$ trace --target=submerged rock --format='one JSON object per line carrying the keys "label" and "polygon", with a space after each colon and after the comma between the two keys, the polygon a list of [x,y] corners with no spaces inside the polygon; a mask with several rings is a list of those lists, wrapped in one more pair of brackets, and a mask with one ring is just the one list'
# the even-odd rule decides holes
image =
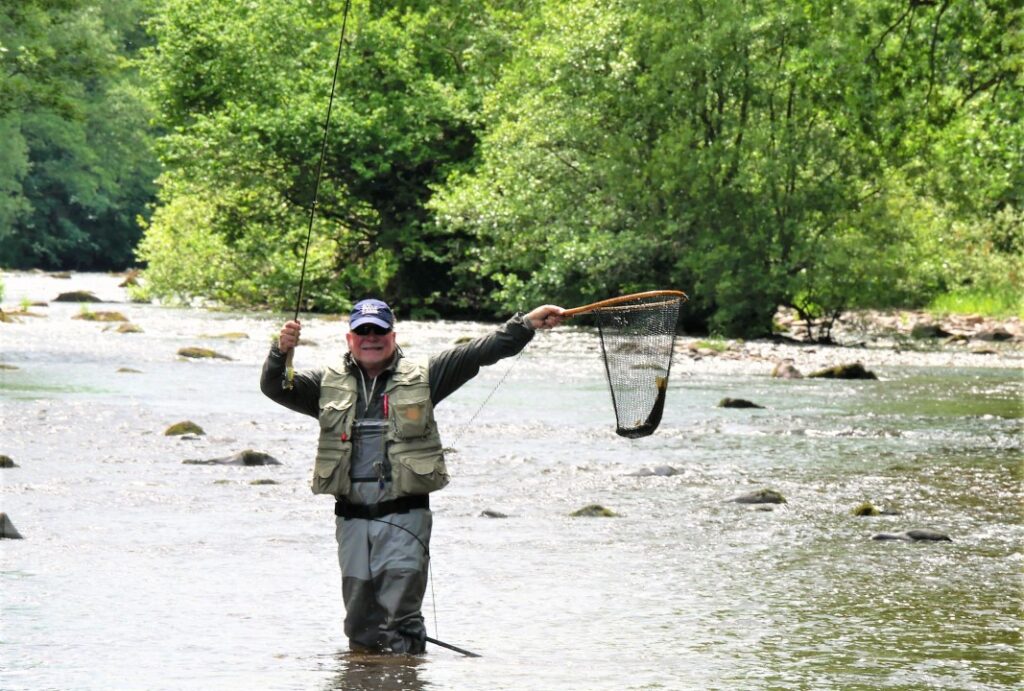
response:
{"label": "submerged rock", "polygon": [[665,465],[660,465],[652,469],[644,467],[637,471],[625,475],[629,477],[647,477],[656,476],[667,477],[675,475],[679,473],[677,469],[671,466]]}
{"label": "submerged rock", "polygon": [[877,516],[881,513],[871,502],[864,502],[853,510],[853,516]]}
{"label": "submerged rock", "polygon": [[222,354],[210,349],[198,347],[183,347],[176,352],[179,356],[192,359],[215,359],[234,360],[229,356]]}
{"label": "submerged rock", "polygon": [[96,295],[89,291],[70,291],[68,292],[60,293],[54,301],[57,302],[90,302],[97,303],[101,301]]}
{"label": "submerged rock", "polygon": [[597,504],[593,504],[584,507],[570,514],[573,517],[616,517],[619,515],[609,509]]}
{"label": "submerged rock", "polygon": [[128,322],[128,319],[121,313],[114,311],[85,311],[72,317],[72,319],[103,322]]}
{"label": "submerged rock", "polygon": [[803,378],[803,374],[796,368],[792,360],[787,359],[775,365],[771,373],[772,378],[793,379],[799,379]]}
{"label": "submerged rock", "polygon": [[902,515],[900,511],[888,507],[880,508],[876,507],[870,502],[865,502],[853,509],[852,514],[855,516],[895,516]]}
{"label": "submerged rock", "polygon": [[[216,339],[223,340],[242,340],[249,339],[249,335],[242,332],[227,332],[220,334],[201,334],[200,338]],[[304,345],[308,345],[304,339],[302,343]]]}
{"label": "submerged rock", "polygon": [[115,371],[118,373],[142,373],[142,371],[135,369],[127,367],[122,367]]}
{"label": "submerged rock", "polygon": [[142,328],[135,324],[128,322],[117,325],[117,327],[106,327],[103,331],[114,331],[125,334],[130,333],[141,333],[143,332]]}
{"label": "submerged rock", "polygon": [[771,489],[761,489],[756,491],[741,495],[728,500],[730,502],[745,504],[783,504],[787,503],[785,497],[778,491]]}
{"label": "submerged rock", "polygon": [[183,464],[204,465],[254,466],[277,465],[281,465],[280,461],[265,453],[248,449],[230,456],[205,460],[193,459],[189,459],[182,461]]}
{"label": "submerged rock", "polygon": [[6,513],[0,511],[0,538],[13,539],[23,539],[23,537],[17,530]]}
{"label": "submerged rock", "polygon": [[19,467],[9,456],[5,455],[0,455],[0,468],[15,468]]}
{"label": "submerged rock", "polygon": [[737,408],[741,409],[748,408],[762,409],[764,407],[745,399],[736,399],[727,397],[720,400],[717,407],[730,408]]}
{"label": "submerged rock", "polygon": [[189,434],[193,434],[204,435],[205,433],[201,427],[191,421],[185,421],[176,423],[167,428],[164,433],[165,436],[177,436]]}
{"label": "submerged rock", "polygon": [[248,484],[255,486],[274,485],[280,484],[279,482],[273,479],[266,478],[253,480]]}
{"label": "submerged rock", "polygon": [[923,541],[952,541],[948,535],[931,529],[912,529],[901,533],[888,533],[884,532],[873,535],[871,539],[880,541],[889,540],[898,540],[914,542]]}
{"label": "submerged rock", "polygon": [[845,364],[819,370],[806,375],[810,378],[849,379],[877,380],[877,376],[872,372],[866,369],[862,363],[858,363]]}
{"label": "submerged rock", "polygon": [[487,509],[481,512],[480,517],[493,518],[499,519],[504,518],[508,518],[508,515],[494,510]]}
{"label": "submerged rock", "polygon": [[5,363],[0,363],[0,370],[4,370],[13,371],[20,370],[20,368],[16,366]]}

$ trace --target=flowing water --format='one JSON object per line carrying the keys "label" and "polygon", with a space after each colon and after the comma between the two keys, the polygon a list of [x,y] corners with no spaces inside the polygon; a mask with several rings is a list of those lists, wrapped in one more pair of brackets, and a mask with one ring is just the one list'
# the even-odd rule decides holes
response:
{"label": "flowing water", "polygon": [[[117,304],[93,304],[88,310],[118,310],[144,331],[125,335],[74,317],[82,306],[56,302],[32,310],[47,316],[0,326],[0,376],[1,450],[20,466],[0,470],[1,504],[25,539],[0,541],[0,689],[986,689],[1019,688],[1022,682],[1022,361],[1019,350],[988,357],[939,353],[879,354],[879,381],[779,380],[770,378],[771,362],[690,356],[680,344],[661,428],[651,438],[618,438],[594,333],[571,327],[539,334],[522,357],[488,368],[438,408],[454,482],[433,499],[432,581],[423,607],[430,635],[482,654],[474,660],[433,646],[421,659],[359,658],[346,654],[331,502],[307,490],[317,422],[274,405],[258,391],[259,367],[282,315],[222,313],[127,303],[115,277],[83,274],[64,281],[43,274],[5,274],[7,305],[83,288]],[[399,341],[411,355],[438,352],[460,336],[487,333],[484,324],[407,322],[399,324]],[[320,364],[344,349],[344,323],[309,316],[295,365]],[[183,460],[221,457],[249,448],[271,453],[282,466],[231,467],[182,464]],[[950,535],[952,542],[872,541],[872,534],[928,527]],[[761,487],[779,490],[788,502],[760,508],[727,500]],[[176,356],[179,347],[210,346],[234,360],[189,361]],[[188,418],[207,432],[194,439],[164,436],[167,426]],[[836,348],[808,351],[831,364],[875,355]],[[570,512],[596,502],[617,512],[617,518],[572,518]],[[900,514],[857,518],[852,510],[866,500]],[[764,409],[719,409],[724,396],[752,399]],[[636,477],[629,474],[663,464],[679,471],[673,476]],[[213,338],[232,331],[249,338]]]}

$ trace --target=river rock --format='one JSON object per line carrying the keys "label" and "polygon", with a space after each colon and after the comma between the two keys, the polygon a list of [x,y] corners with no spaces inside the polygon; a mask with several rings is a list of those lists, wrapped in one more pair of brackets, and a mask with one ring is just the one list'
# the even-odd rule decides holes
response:
{"label": "river rock", "polygon": [[974,339],[985,341],[1005,341],[1013,339],[1013,335],[1001,327],[1000,327],[989,330],[982,331],[974,335]]}
{"label": "river rock", "polygon": [[205,465],[251,466],[281,465],[280,461],[265,453],[248,449],[230,456],[205,460],[193,459],[184,460],[182,464]]}
{"label": "river rock", "polygon": [[273,479],[267,478],[257,479],[250,481],[249,485],[258,486],[262,486],[277,485],[281,483]]}
{"label": "river rock", "polygon": [[871,502],[864,502],[853,510],[853,516],[877,516],[881,513]]}
{"label": "river rock", "polygon": [[570,514],[573,517],[616,517],[619,515],[609,509],[597,504],[592,504],[577,510]]}
{"label": "river rock", "polygon": [[84,311],[79,314],[73,316],[72,319],[103,322],[128,322],[128,319],[121,313],[114,311]]}
{"label": "river rock", "polygon": [[884,532],[873,535],[871,539],[880,541],[889,540],[898,540],[914,542],[923,541],[952,541],[948,535],[931,529],[912,529],[901,533],[890,533]]}
{"label": "river rock", "polygon": [[96,303],[101,301],[96,295],[89,291],[70,291],[68,292],[60,293],[54,301],[57,302],[89,302]]}
{"label": "river rock", "polygon": [[486,509],[480,513],[480,517],[493,518],[497,519],[508,518],[508,515],[494,510]]}
{"label": "river rock", "polygon": [[127,367],[122,367],[115,371],[118,373],[143,373],[139,370]]}
{"label": "river rock", "polygon": [[866,369],[862,363],[858,363],[844,364],[816,371],[806,375],[810,378],[850,379],[877,380],[877,376],[872,372]]}
{"label": "river rock", "polygon": [[[200,338],[216,339],[221,340],[242,340],[249,339],[249,335],[242,332],[225,332],[227,333],[215,334],[201,334]],[[308,345],[304,339],[301,344]]]}
{"label": "river rock", "polygon": [[736,398],[736,399],[727,397],[720,400],[717,407],[744,409],[762,409],[763,407],[748,400]]}
{"label": "river rock", "polygon": [[803,374],[796,368],[792,360],[787,359],[775,365],[771,373],[772,378],[793,379],[799,379],[803,378]]}
{"label": "river rock", "polygon": [[143,329],[137,325],[129,322],[125,322],[116,326],[109,326],[104,328],[104,332],[109,331],[113,331],[124,334],[133,333],[142,333]]}
{"label": "river rock", "polygon": [[0,370],[13,371],[21,370],[18,366],[17,366],[6,363],[0,363]]}
{"label": "river rock", "polygon": [[0,539],[4,538],[9,539],[23,539],[23,537],[17,530],[6,513],[0,511]]}
{"label": "river rock", "polygon": [[198,347],[185,347],[178,350],[177,354],[182,357],[193,359],[215,359],[234,360],[229,356],[222,354],[210,349]]}
{"label": "river rock", "polygon": [[15,468],[20,467],[8,456],[4,455],[0,455],[0,468]]}
{"label": "river rock", "polygon": [[205,435],[203,428],[188,420],[176,423],[167,428],[164,433],[165,436],[178,436],[192,434]]}
{"label": "river rock", "polygon": [[787,503],[785,497],[778,491],[771,489],[762,489],[742,495],[733,498],[727,501],[743,504],[783,504]]}
{"label": "river rock", "polygon": [[944,329],[939,325],[931,323],[916,323],[911,330],[911,337],[915,339],[923,339],[946,338],[952,334]]}
{"label": "river rock", "polygon": [[660,465],[653,468],[653,469],[645,467],[633,472],[625,474],[628,477],[652,477],[656,476],[663,477],[668,477],[673,476],[679,473],[677,469],[671,466],[665,465]]}

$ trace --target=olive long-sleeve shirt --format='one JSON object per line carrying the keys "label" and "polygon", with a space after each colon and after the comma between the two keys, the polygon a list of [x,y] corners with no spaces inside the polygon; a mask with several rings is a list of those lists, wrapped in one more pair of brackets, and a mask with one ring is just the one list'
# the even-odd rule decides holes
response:
{"label": "olive long-sleeve shirt", "polygon": [[[478,374],[481,367],[493,364],[501,359],[518,354],[532,339],[534,332],[520,315],[516,315],[492,333],[430,357],[428,363],[429,384],[432,404],[436,405]],[[322,367],[294,372],[293,388],[285,389],[283,385],[286,359],[275,344],[271,348],[262,370],[260,385],[262,392],[272,400],[292,410],[315,417],[319,416],[320,387],[323,374]],[[388,369],[383,372],[366,392],[361,388],[357,402],[357,410],[363,412],[359,417],[382,417],[381,395],[398,359],[403,356],[398,352]],[[349,367],[357,367],[346,353],[345,360]]]}

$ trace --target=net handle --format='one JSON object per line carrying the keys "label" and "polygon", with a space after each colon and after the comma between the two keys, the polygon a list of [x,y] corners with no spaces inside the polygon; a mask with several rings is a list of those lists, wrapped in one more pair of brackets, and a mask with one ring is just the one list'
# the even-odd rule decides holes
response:
{"label": "net handle", "polygon": [[639,299],[654,297],[668,297],[681,298],[684,302],[688,300],[688,296],[684,292],[675,290],[658,290],[631,294],[601,301],[562,311],[562,316],[567,318],[588,313],[599,309],[612,307]]}

